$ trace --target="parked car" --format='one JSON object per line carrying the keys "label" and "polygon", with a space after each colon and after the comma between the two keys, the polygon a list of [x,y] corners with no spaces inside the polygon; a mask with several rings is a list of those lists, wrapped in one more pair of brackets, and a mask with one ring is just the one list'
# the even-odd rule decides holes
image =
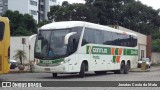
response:
{"label": "parked car", "polygon": [[142,62],[146,62],[147,68],[150,68],[151,66],[151,60],[148,58],[143,58],[139,60],[138,63],[138,68],[142,68],[141,67]]}
{"label": "parked car", "polygon": [[10,59],[10,69],[15,69],[18,65],[17,61],[12,59]]}

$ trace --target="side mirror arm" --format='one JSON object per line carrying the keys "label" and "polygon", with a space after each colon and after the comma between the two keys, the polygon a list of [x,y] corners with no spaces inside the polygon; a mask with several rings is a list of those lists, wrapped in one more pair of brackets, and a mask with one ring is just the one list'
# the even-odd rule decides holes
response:
{"label": "side mirror arm", "polygon": [[64,44],[67,45],[70,37],[71,36],[75,34],[77,34],[77,32],[70,32],[72,33],[69,33],[65,36],[64,40]]}

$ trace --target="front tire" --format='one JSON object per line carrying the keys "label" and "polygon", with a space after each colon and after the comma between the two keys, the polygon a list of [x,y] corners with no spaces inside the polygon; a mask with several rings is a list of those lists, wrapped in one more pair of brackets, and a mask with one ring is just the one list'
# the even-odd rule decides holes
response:
{"label": "front tire", "polygon": [[85,63],[83,63],[82,62],[81,67],[79,74],[79,77],[83,78],[85,75]]}

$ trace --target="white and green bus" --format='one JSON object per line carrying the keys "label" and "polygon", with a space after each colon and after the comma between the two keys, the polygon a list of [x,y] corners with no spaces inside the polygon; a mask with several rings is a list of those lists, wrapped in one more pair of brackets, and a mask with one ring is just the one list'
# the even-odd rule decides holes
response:
{"label": "white and green bus", "polygon": [[136,34],[122,31],[106,26],[91,23],[80,21],[65,21],[61,22],[56,22],[45,25],[40,28],[37,35],[35,45],[34,58],[35,56],[34,71],[37,72],[43,72],[52,73],[53,77],[57,77],[57,74],[66,73],[79,73],[80,78],[85,76],[85,72],[89,71],[93,71],[97,74],[103,74],[107,72],[108,71],[112,71],[115,73],[124,74],[128,74],[129,70],[129,69],[137,67],[138,57],[137,38]]}

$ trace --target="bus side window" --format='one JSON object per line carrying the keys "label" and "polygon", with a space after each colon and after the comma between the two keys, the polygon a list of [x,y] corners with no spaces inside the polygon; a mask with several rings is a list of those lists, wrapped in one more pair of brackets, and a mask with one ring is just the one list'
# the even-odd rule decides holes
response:
{"label": "bus side window", "polygon": [[103,44],[106,45],[112,45],[112,40],[113,40],[111,32],[105,31],[103,31],[104,35]]}
{"label": "bus side window", "polygon": [[5,26],[3,22],[0,22],[0,40],[3,40],[4,32],[4,26]]}
{"label": "bus side window", "polygon": [[104,39],[103,41],[104,38],[104,35],[102,30],[94,30],[94,36],[95,44],[103,44]]}
{"label": "bus side window", "polygon": [[94,32],[91,28],[89,31],[89,28],[86,28],[84,32],[82,43],[82,47],[83,46],[90,43],[94,43],[94,35],[93,37],[94,33]]}

